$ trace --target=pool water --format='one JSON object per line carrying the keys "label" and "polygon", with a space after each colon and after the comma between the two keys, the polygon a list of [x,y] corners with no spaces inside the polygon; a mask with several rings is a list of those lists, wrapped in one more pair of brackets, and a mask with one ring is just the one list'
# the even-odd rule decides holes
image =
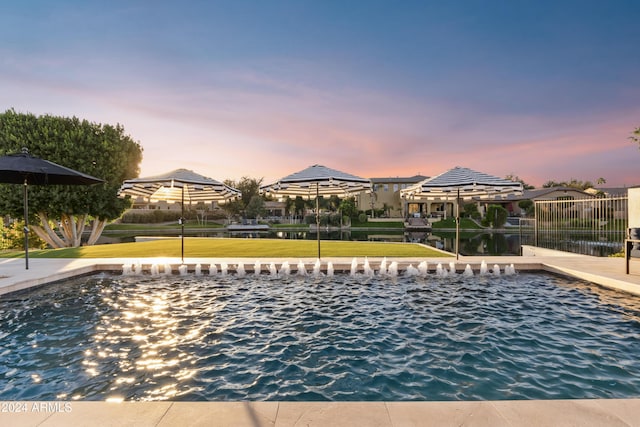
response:
{"label": "pool water", "polygon": [[254,400],[305,400],[370,401],[619,398],[640,397],[640,305],[636,299],[583,282],[540,273],[521,273],[510,276],[401,277],[392,278],[339,275],[329,278],[293,277],[278,279],[263,275],[256,277],[137,276],[103,275],[80,278],[28,292],[4,296],[0,301],[0,400],[180,400],[203,401]]}

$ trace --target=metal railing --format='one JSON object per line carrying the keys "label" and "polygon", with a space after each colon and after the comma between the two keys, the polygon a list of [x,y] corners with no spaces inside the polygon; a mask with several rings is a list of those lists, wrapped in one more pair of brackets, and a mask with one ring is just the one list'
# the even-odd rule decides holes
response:
{"label": "metal railing", "polygon": [[535,201],[535,218],[523,218],[520,223],[521,244],[528,245],[574,253],[596,256],[608,256],[623,251],[628,225],[628,199],[626,195],[617,197],[557,200],[549,201]]}

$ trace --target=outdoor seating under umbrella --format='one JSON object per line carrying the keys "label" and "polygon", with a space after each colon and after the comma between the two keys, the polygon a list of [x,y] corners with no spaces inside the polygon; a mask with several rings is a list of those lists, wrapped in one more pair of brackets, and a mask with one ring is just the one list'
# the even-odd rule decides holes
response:
{"label": "outdoor seating under umbrella", "polygon": [[287,197],[301,197],[309,199],[316,197],[316,219],[317,231],[318,259],[320,259],[319,205],[319,196],[350,196],[371,189],[371,184],[370,180],[339,171],[320,165],[313,165],[301,171],[294,173],[283,178],[272,184],[267,185],[260,187],[260,192],[276,196]]}
{"label": "outdoor seating under umbrella", "polygon": [[440,200],[447,199],[454,195],[456,199],[456,257],[459,258],[459,246],[460,200],[464,199],[485,200],[499,200],[511,195],[521,195],[524,190],[521,183],[475,171],[467,168],[456,167],[441,174],[425,180],[408,188],[401,190],[401,197],[408,200]]}
{"label": "outdoor seating under umbrella", "polygon": [[221,203],[241,197],[240,191],[214,179],[206,177],[186,169],[178,169],[167,173],[151,177],[131,179],[124,182],[119,191],[119,196],[144,197],[150,202],[164,201],[181,203],[182,212],[180,221],[182,230],[181,239],[181,258],[184,263],[184,210],[185,200],[190,203],[207,202],[216,202]]}
{"label": "outdoor seating under umbrella", "polygon": [[21,153],[7,155],[0,157],[0,183],[16,184],[20,184],[24,185],[23,195],[25,225],[24,230],[25,262],[26,269],[29,269],[28,254],[28,235],[29,231],[28,214],[28,185],[89,185],[104,182],[103,180],[60,165],[37,157],[31,156],[26,148],[23,148]]}

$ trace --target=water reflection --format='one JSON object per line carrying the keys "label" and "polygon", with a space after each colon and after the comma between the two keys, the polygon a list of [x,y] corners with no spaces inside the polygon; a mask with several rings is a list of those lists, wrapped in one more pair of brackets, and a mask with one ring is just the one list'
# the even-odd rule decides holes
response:
{"label": "water reflection", "polygon": [[[422,243],[444,251],[455,252],[455,231],[407,232],[402,229],[369,229],[367,230],[322,230],[319,237],[323,240],[361,241],[400,242]],[[520,237],[518,233],[489,232],[471,233],[462,231],[460,239],[460,255],[520,255]],[[291,230],[279,229],[264,231],[237,231],[229,232],[225,230],[190,233],[187,236],[200,237],[255,238],[285,239],[292,240],[314,240],[318,238],[316,233],[303,230]],[[125,242],[132,242],[136,240],[135,234],[116,238],[110,238],[110,243]],[[163,233],[156,236],[165,236],[178,237],[177,234]]]}
{"label": "water reflection", "polygon": [[[95,349],[85,351],[83,363],[86,376],[112,379],[107,389],[101,391],[111,399],[123,398],[145,400],[170,399],[194,391],[181,385],[197,372],[193,367],[195,356],[185,345],[200,342],[204,325],[193,325],[189,319],[196,315],[202,315],[202,310],[186,302],[188,298],[180,288],[168,283],[164,286],[147,289],[147,284],[143,282],[136,284],[128,284],[132,287],[117,289],[103,288],[104,301],[109,307],[100,319],[93,337]],[[130,390],[133,383],[146,385],[144,392],[132,397]],[[218,304],[210,304],[209,308],[213,311],[222,307]]]}

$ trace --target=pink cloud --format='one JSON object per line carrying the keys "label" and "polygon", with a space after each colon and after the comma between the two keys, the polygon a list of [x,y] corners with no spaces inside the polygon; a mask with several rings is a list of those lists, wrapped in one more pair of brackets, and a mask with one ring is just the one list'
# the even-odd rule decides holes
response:
{"label": "pink cloud", "polygon": [[561,180],[570,179],[595,180],[602,175],[613,185],[634,185],[638,149],[627,141],[629,133],[638,123],[639,111],[570,119],[541,115],[493,114],[464,105],[451,105],[442,100],[414,98],[393,93],[338,86],[326,88],[252,72],[225,72],[208,77],[210,81],[199,81],[172,86],[136,81],[104,87],[70,83],[64,79],[30,77],[3,81],[0,89],[10,104],[23,111],[79,116],[94,121],[123,124],[128,132],[145,147],[142,175],[152,175],[183,166],[218,179],[238,179],[243,176],[263,177],[267,183],[317,162],[364,177],[434,175],[458,165],[501,176],[514,174],[537,186],[550,179]]}

